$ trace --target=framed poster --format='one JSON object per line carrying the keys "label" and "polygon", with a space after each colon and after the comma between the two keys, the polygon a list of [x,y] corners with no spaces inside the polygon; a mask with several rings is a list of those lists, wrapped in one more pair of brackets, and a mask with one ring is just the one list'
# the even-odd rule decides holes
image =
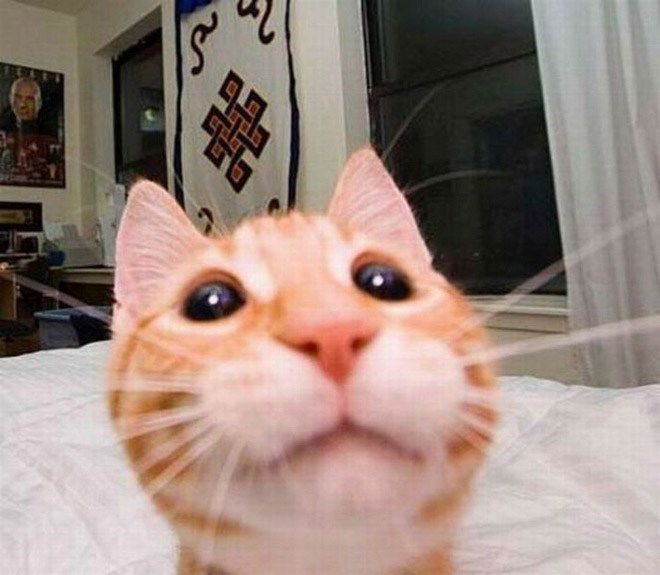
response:
{"label": "framed poster", "polygon": [[64,101],[64,74],[0,62],[0,185],[58,188],[65,188]]}

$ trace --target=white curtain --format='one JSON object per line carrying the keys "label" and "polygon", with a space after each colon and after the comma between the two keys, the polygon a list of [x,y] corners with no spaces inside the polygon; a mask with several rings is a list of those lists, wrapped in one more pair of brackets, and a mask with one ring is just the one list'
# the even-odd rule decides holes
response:
{"label": "white curtain", "polygon": [[[564,252],[569,257],[582,247],[632,222],[635,229],[570,268],[567,273],[572,328],[582,328],[660,312],[660,0],[532,0],[537,43]],[[584,369],[587,384],[606,387],[628,387],[660,381],[660,328],[655,334],[642,336],[632,336],[586,346],[578,350]],[[647,214],[649,219],[640,224],[639,214]]]}

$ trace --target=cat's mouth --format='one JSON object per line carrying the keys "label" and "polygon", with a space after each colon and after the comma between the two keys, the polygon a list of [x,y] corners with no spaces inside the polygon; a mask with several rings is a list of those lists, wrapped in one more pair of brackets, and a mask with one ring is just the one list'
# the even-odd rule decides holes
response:
{"label": "cat's mouth", "polygon": [[340,450],[344,444],[358,443],[365,448],[381,453],[383,457],[394,458],[404,460],[409,463],[421,464],[424,460],[423,455],[419,452],[403,445],[382,432],[345,420],[333,428],[301,442],[294,444],[273,459],[256,466],[253,472],[276,472],[286,465],[290,465],[307,457],[326,453],[330,454],[335,450]]}

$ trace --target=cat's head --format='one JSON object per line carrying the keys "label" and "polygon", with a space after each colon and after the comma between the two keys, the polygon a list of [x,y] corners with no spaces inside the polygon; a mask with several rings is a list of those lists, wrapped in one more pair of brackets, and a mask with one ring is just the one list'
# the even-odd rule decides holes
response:
{"label": "cat's head", "polygon": [[231,235],[212,239],[199,234],[170,196],[154,184],[142,181],[131,190],[117,244],[115,337],[111,367],[111,411],[141,481],[178,527],[211,524],[246,530],[274,530],[288,526],[359,525],[365,522],[432,522],[452,511],[483,455],[496,414],[490,403],[492,377],[487,365],[466,365],[462,358],[485,345],[484,335],[464,297],[431,267],[430,258],[407,203],[372,150],[363,150],[348,160],[326,216],[293,213],[276,218],[262,217],[243,222]]}

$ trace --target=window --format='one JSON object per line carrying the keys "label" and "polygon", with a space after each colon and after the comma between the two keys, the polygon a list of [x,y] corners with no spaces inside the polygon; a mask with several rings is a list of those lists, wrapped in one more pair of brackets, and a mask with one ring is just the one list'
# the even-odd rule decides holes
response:
{"label": "window", "polygon": [[[370,114],[373,145],[386,155],[388,167],[400,187],[405,191],[434,256],[434,266],[470,294],[497,294],[506,293],[562,256],[531,11],[529,0],[501,0],[492,3],[475,0],[363,0],[367,52]],[[539,289],[537,293],[566,294],[565,278],[559,277]]]}
{"label": "window", "polygon": [[113,62],[115,133],[115,157],[117,182],[129,185],[138,177],[146,177],[167,187],[167,177],[165,135],[165,120],[163,90],[163,68],[161,31],[158,30],[115,58]]}

